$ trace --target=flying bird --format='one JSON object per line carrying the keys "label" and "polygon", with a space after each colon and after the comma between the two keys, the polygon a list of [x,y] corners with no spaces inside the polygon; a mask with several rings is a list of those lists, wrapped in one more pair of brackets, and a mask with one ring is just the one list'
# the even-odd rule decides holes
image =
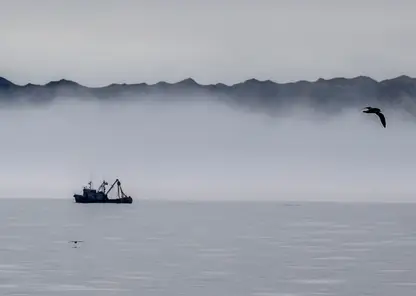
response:
{"label": "flying bird", "polygon": [[369,107],[371,106],[364,108],[367,109],[362,111],[362,112],[367,113],[373,113],[377,115],[379,117],[382,124],[385,129],[386,127],[386,120],[384,115],[379,108]]}

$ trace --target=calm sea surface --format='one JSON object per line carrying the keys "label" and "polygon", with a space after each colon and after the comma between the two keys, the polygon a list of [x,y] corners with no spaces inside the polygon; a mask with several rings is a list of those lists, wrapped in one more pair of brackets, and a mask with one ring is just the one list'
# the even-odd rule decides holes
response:
{"label": "calm sea surface", "polygon": [[[357,204],[301,203],[289,206],[283,203],[230,203],[223,202],[203,203],[135,201],[133,205],[99,204],[81,205],[69,200],[11,200],[1,199],[0,204],[0,295],[120,295],[243,296],[347,295],[354,296],[368,295],[387,296],[416,295],[416,204]],[[69,240],[84,240],[77,249]]]}

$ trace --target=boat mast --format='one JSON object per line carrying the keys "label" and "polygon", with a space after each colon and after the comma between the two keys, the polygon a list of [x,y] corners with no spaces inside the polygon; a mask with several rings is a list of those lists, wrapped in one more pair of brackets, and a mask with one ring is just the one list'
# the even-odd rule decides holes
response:
{"label": "boat mast", "polygon": [[[126,196],[123,191],[121,187],[121,181],[120,183],[119,179],[116,179],[109,189],[106,193],[107,196],[110,191],[111,191],[115,184],[117,184],[117,188],[118,198],[123,197],[125,197]],[[121,197],[120,195],[121,192]]]}
{"label": "boat mast", "polygon": [[99,188],[98,187],[98,191],[103,191],[101,192],[105,193],[105,186],[109,184],[104,180],[101,184]]}

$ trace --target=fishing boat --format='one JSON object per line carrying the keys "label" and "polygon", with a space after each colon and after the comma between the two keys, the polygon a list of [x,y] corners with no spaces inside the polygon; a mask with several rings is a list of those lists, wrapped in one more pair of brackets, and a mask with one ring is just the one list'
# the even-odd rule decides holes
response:
{"label": "fishing boat", "polygon": [[[75,202],[78,203],[119,203],[117,204],[124,203],[131,204],[133,201],[131,197],[126,195],[123,191],[121,187],[121,182],[117,178],[106,192],[106,186],[109,184],[104,180],[97,190],[93,188],[91,180],[88,184],[90,186],[84,186],[82,194],[74,194]],[[109,199],[108,195],[115,185],[117,185],[117,198]]]}

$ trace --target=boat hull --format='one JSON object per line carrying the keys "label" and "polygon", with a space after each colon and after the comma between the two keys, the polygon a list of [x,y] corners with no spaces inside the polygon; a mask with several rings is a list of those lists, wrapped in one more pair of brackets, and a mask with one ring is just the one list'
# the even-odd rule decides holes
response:
{"label": "boat hull", "polygon": [[76,204],[77,203],[107,203],[126,204],[131,204],[133,201],[131,197],[124,197],[113,199],[93,199],[83,196],[84,195],[75,194],[74,196]]}

